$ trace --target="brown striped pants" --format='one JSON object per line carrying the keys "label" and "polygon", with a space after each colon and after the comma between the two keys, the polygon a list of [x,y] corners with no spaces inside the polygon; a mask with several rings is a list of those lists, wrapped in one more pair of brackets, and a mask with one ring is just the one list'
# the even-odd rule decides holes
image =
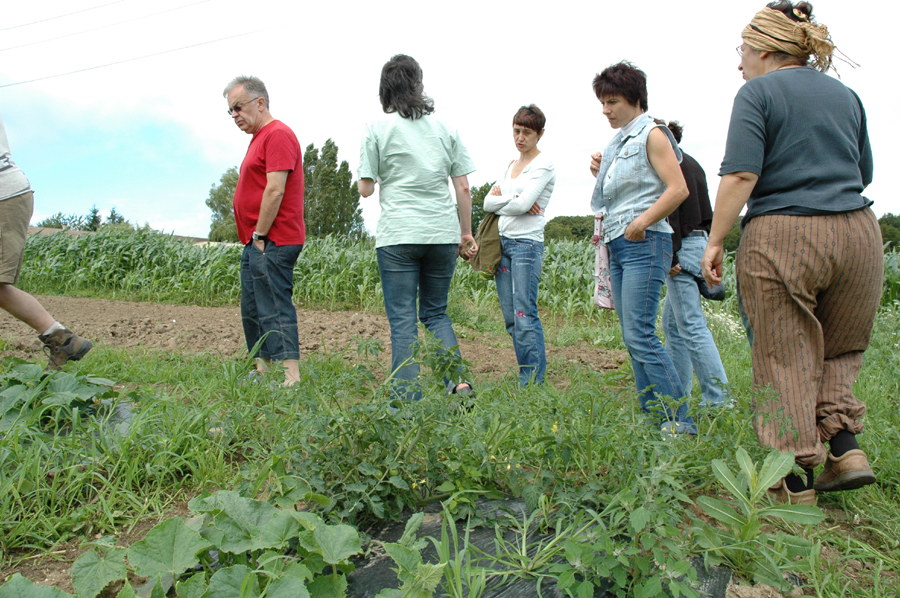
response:
{"label": "brown striped pants", "polygon": [[873,322],[882,295],[883,251],[879,223],[870,208],[855,211],[825,216],[762,215],[751,219],[744,229],[735,264],[741,295],[753,334],[752,355],[753,383],[759,394],[754,404],[754,426],[761,445],[795,453],[797,464],[810,469],[826,460],[824,443],[844,428],[855,434],[861,433],[866,406],[851,392],[862,365],[862,356],[869,343]]}

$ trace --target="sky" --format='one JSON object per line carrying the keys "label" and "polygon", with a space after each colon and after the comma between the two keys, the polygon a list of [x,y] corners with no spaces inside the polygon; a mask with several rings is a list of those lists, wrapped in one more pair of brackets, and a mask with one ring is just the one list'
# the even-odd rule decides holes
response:
{"label": "sky", "polygon": [[[641,2],[505,2],[492,0],[385,4],[374,2],[305,2],[268,0],[34,0],[5,3],[0,18],[0,109],[14,160],[24,170],[36,194],[33,224],[55,213],[86,215],[94,204],[106,215],[113,207],[130,221],[179,235],[207,237],[212,216],[204,201],[227,168],[240,164],[250,139],[227,116],[223,88],[236,74],[257,75],[267,84],[272,114],[293,128],[303,147],[332,138],[355,174],[363,125],[381,112],[377,94],[381,67],[393,54],[407,53],[421,62],[426,92],[434,98],[437,116],[456,126],[478,169],[468,177],[472,187],[498,179],[516,154],[510,123],[519,105],[535,103],[547,114],[547,125],[539,146],[556,164],[557,184],[546,216],[587,215],[594,181],[588,170],[590,153],[603,149],[613,134],[590,87],[597,71],[626,58],[648,75],[649,115],[684,124],[683,149],[701,162],[714,197],[734,95],[744,82],[737,68],[740,32],[765,1],[735,0],[705,3],[649,0]],[[900,212],[900,196],[889,182],[890,165],[900,163],[900,145],[889,142],[887,123],[900,112],[898,94],[889,91],[894,56],[889,47],[900,12],[900,3],[880,2],[877,16],[845,0],[813,1],[817,21],[828,26],[839,49],[861,66],[857,69],[837,61],[841,80],[859,94],[866,109],[875,162],[874,183],[865,191],[877,215]],[[360,201],[368,230],[374,231],[379,212],[377,195]]]}

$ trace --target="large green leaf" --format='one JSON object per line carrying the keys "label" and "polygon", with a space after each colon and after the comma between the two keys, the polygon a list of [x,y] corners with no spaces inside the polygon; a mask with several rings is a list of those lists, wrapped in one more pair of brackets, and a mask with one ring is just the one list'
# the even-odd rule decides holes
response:
{"label": "large green leaf", "polygon": [[[217,546],[220,550],[234,554],[240,554],[254,549],[254,536],[258,533],[258,529],[264,527],[280,510],[267,503],[245,498],[232,491],[220,491],[209,497],[205,505],[214,515],[209,527],[202,533],[205,537],[218,539]],[[222,535],[215,534],[214,529]]]}
{"label": "large green leaf", "polygon": [[650,512],[645,508],[642,505],[630,513],[630,521],[635,533],[641,532],[649,522],[651,518]]}
{"label": "large green leaf", "polygon": [[208,598],[209,594],[205,574],[201,572],[192,576],[185,581],[176,583],[176,593],[178,598]]}
{"label": "large green leaf", "polygon": [[0,598],[74,598],[74,597],[53,587],[36,585],[17,572],[9,581],[0,588]]}
{"label": "large green leaf", "polygon": [[82,598],[95,598],[109,583],[128,577],[124,561],[126,550],[114,547],[109,549],[102,555],[93,550],[87,552],[74,562],[70,571],[74,587],[78,595]]}
{"label": "large green leaf", "polygon": [[701,496],[696,501],[703,509],[707,514],[719,521],[734,528],[738,528],[742,526],[747,522],[746,518],[739,515],[733,508],[723,501],[711,497]]}
{"label": "large green leaf", "polygon": [[749,455],[743,447],[739,447],[736,452],[735,456],[740,469],[743,474],[744,478],[747,482],[749,487],[753,488],[757,478],[757,473],[755,465]]}
{"label": "large green leaf", "polygon": [[772,451],[765,459],[759,476],[758,483],[754,491],[753,500],[756,501],[765,491],[790,472],[793,466],[795,459],[793,453],[784,453]]}
{"label": "large green leaf", "polygon": [[779,532],[777,535],[766,534],[765,537],[769,544],[775,549],[782,547],[787,550],[788,554],[792,556],[809,556],[814,544],[814,543],[807,539]]}
{"label": "large green leaf", "polygon": [[382,545],[388,554],[403,571],[415,571],[417,567],[422,561],[420,552],[395,543],[386,543]]}
{"label": "large green leaf", "polygon": [[274,581],[267,586],[267,598],[310,598],[310,595],[303,581],[295,577],[286,576]]}
{"label": "large green leaf", "polygon": [[75,375],[67,372],[59,372],[51,381],[46,388],[49,394],[71,394],[83,401],[88,401],[101,394],[107,391],[107,388],[86,382]]}
{"label": "large green leaf", "polygon": [[341,575],[320,575],[310,584],[307,587],[311,598],[345,598],[347,585],[347,580],[345,576]]}
{"label": "large green leaf", "polygon": [[426,564],[417,565],[417,580],[422,586],[432,592],[436,589],[441,580],[446,564]]}
{"label": "large green leaf", "polygon": [[776,504],[759,510],[760,517],[776,517],[791,522],[801,524],[814,525],[820,523],[824,518],[824,513],[819,507],[808,505],[796,505]]}
{"label": "large green leaf", "polygon": [[129,582],[126,580],[124,585],[115,598],[137,598],[135,591]]}
{"label": "large green leaf", "polygon": [[361,552],[359,533],[353,528],[347,525],[339,525],[326,525],[318,526],[313,532],[313,536],[319,547],[317,551],[322,556],[326,563],[333,564],[341,563],[353,555]]}
{"label": "large green leaf", "polygon": [[180,517],[174,517],[154,527],[143,540],[133,545],[128,551],[128,560],[139,576],[157,578],[167,575],[176,577],[186,570],[199,564],[198,553],[212,546],[196,532],[188,528]]}
{"label": "large green leaf", "polygon": [[721,460],[716,459],[712,463],[713,474],[731,495],[743,504],[747,503],[747,499],[746,490],[739,483],[725,463]]}
{"label": "large green leaf", "polygon": [[254,598],[260,596],[260,590],[256,576],[250,568],[243,565],[237,565],[221,569],[214,574],[210,580],[209,587],[209,596],[216,598]]}
{"label": "large green leaf", "polygon": [[252,550],[271,549],[280,549],[286,546],[291,539],[295,538],[299,535],[300,527],[300,522],[287,511],[278,511],[266,524],[259,528],[254,529],[252,540]]}

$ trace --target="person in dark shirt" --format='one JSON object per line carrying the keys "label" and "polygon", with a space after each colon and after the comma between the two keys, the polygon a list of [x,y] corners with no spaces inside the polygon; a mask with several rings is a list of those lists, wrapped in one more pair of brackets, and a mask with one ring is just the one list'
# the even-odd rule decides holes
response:
{"label": "person in dark shirt", "polygon": [[[701,407],[718,407],[728,403],[727,392],[728,380],[718,351],[706,321],[701,302],[701,295],[697,279],[702,276],[701,263],[712,218],[705,173],[697,161],[682,150],[683,159],[680,165],[690,194],[668,218],[670,226],[674,229],[672,236],[673,254],[671,268],[666,279],[667,291],[663,311],[663,329],[666,335],[666,347],[684,388],[686,396],[690,396],[695,371],[701,388]],[[667,125],[679,145],[682,138],[682,127],[673,120]]]}
{"label": "person in dark shirt", "polygon": [[[879,224],[862,192],[872,180],[873,163],[863,106],[857,94],[827,74],[835,47],[825,26],[814,22],[810,3],[782,0],[759,11],[743,31],[739,69],[747,82],[736,95],[722,164],[714,218],[702,264],[704,276],[710,284],[721,281],[724,239],[745,203],[747,207],[736,265],[738,285],[752,334],[753,386],[771,398],[756,404],[754,426],[761,445],[792,453],[805,475],[790,474],[770,489],[778,501],[814,505],[817,492],[848,490],[874,483],[875,476],[856,439],[867,406],[852,394],[882,295],[883,251]],[[824,462],[824,471],[813,481],[813,468]]]}

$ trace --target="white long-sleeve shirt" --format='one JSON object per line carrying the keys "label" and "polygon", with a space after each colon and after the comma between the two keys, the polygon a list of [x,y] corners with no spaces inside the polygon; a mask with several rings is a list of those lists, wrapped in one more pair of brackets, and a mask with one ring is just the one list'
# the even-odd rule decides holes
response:
{"label": "white long-sleeve shirt", "polygon": [[499,214],[499,236],[510,238],[527,239],[542,242],[545,223],[545,214],[528,214],[529,209],[537,202],[542,209],[546,209],[554,188],[556,177],[553,162],[541,152],[522,171],[517,177],[512,178],[512,168],[515,162],[510,163],[503,178],[496,186],[500,187],[501,195],[494,195],[490,193],[485,197],[484,206],[485,211]]}

